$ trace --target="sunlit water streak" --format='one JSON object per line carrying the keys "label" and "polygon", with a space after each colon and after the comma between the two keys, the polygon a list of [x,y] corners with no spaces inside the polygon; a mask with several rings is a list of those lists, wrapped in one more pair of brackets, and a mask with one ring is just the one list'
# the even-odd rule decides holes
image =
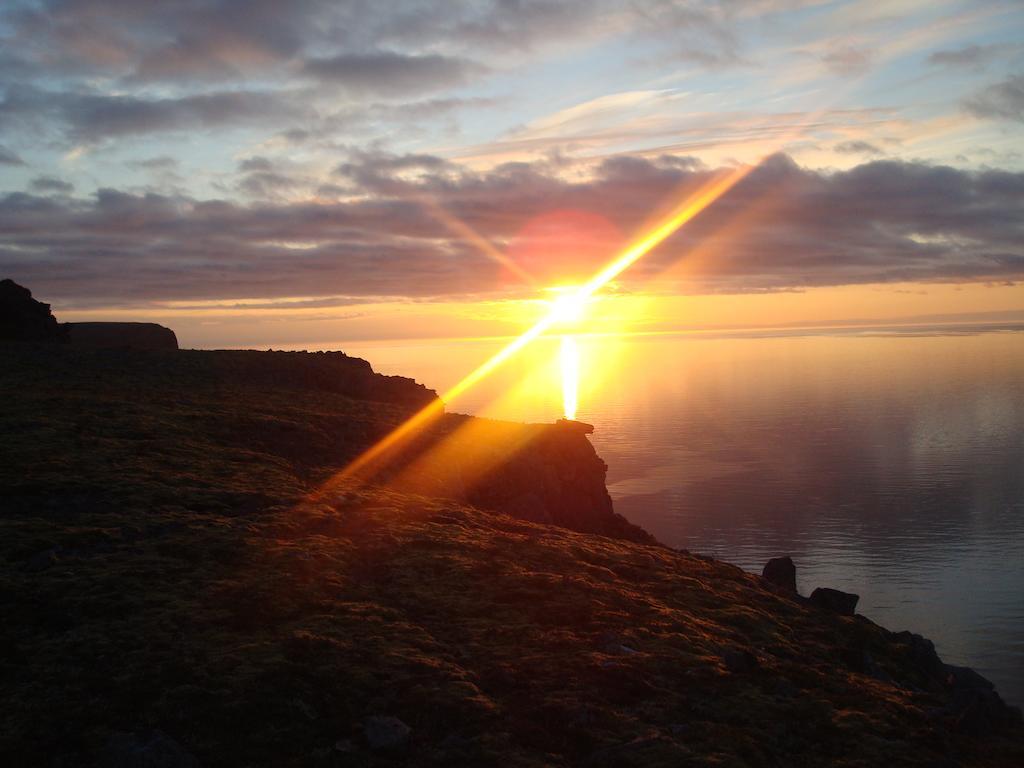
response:
{"label": "sunlit water streak", "polygon": [[560,356],[563,399],[563,414],[565,418],[571,420],[576,418],[578,406],[579,375],[580,367],[580,354],[576,339],[569,335],[564,335],[561,340]]}
{"label": "sunlit water streak", "polygon": [[[996,681],[1005,698],[1024,704],[1024,333],[945,328],[939,335],[898,329],[808,335],[607,339],[577,338],[578,418],[596,425],[593,443],[609,465],[609,488],[619,511],[671,545],[708,553],[755,571],[771,556],[790,553],[797,563],[801,591],[823,584],[861,594],[860,612],[891,629],[910,629],[933,638],[947,662],[969,664]],[[564,374],[561,339],[540,339],[518,364],[502,369],[451,405],[453,410],[521,420],[551,421],[562,415]],[[342,346],[368,359],[382,372],[408,375],[441,390],[493,353],[497,341]]]}

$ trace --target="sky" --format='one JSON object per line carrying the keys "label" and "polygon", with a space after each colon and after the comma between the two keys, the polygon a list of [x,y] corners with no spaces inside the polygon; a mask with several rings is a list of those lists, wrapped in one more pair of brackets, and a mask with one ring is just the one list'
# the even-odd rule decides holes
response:
{"label": "sky", "polygon": [[747,164],[755,166],[739,183],[604,289],[588,312],[594,330],[649,332],[707,328],[898,321],[1024,319],[1024,5],[1019,2],[748,0],[701,2],[536,0],[416,2],[337,2],[333,0],[8,0],[0,6],[0,274],[26,285],[64,320],[148,319],[173,326],[184,346],[320,346],[352,340],[516,335],[545,310],[552,288],[583,282],[664,211],[716,175]]}

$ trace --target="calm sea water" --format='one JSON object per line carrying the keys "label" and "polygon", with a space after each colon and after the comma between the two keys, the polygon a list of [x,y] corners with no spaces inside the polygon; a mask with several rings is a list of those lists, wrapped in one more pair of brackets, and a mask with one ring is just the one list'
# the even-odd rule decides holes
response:
{"label": "calm sea water", "polygon": [[[910,629],[933,639],[946,662],[971,665],[996,682],[1005,699],[1024,705],[1024,328],[941,329],[883,329],[779,335],[642,337],[623,339],[581,339],[580,418],[597,426],[592,442],[610,467],[608,481],[617,510],[668,544],[712,555],[758,572],[768,558],[789,553],[798,565],[798,586],[805,595],[821,584],[860,594],[859,612],[893,630]],[[553,420],[562,414],[557,340],[538,342],[523,364],[511,365],[449,406],[451,410],[529,421]],[[383,372],[410,375],[441,392],[498,348],[497,341],[344,345]]]}

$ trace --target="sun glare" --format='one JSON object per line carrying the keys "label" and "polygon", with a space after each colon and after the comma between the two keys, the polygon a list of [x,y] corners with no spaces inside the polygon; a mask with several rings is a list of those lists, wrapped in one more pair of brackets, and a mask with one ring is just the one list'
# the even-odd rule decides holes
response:
{"label": "sun glare", "polygon": [[550,317],[556,324],[565,325],[578,323],[583,320],[589,296],[579,291],[578,287],[550,289],[559,293],[556,299],[550,303]]}

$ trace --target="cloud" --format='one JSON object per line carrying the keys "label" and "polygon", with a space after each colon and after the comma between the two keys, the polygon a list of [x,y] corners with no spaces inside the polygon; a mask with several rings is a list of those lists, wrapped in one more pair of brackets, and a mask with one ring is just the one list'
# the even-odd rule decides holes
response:
{"label": "cloud", "polygon": [[17,155],[1,145],[0,146],[0,165],[23,166],[25,165],[24,161]]}
{"label": "cloud", "polygon": [[841,46],[833,49],[821,55],[821,61],[834,73],[845,76],[861,75],[868,70],[870,63],[870,56],[861,49],[850,46]]}
{"label": "cloud", "polygon": [[37,192],[45,193],[52,192],[60,194],[69,194],[73,192],[74,188],[73,184],[52,176],[38,176],[31,181],[30,185],[31,189]]}
{"label": "cloud", "polygon": [[239,182],[238,189],[249,197],[265,199],[278,197],[287,193],[296,188],[298,184],[297,180],[285,174],[271,171],[248,172]]}
{"label": "cloud", "polygon": [[11,9],[1,17],[11,31],[6,45],[26,73],[40,70],[83,78],[99,75],[123,78],[127,82],[161,82],[232,79],[281,65],[302,49],[303,40],[313,36],[321,12],[329,3],[298,0],[286,4],[267,0],[198,0],[182,4],[137,3],[130,0],[45,0],[35,3],[13,1]]}
{"label": "cloud", "polygon": [[47,91],[27,86],[9,89],[0,106],[0,116],[32,126],[42,120],[45,125],[58,125],[69,142],[90,144],[113,138],[173,131],[219,128],[239,123],[261,124],[279,122],[282,113],[294,108],[292,95],[278,92],[240,91],[220,91],[176,98],[144,98],[127,95],[116,96]]}
{"label": "cloud", "polygon": [[176,170],[178,166],[178,162],[174,157],[163,155],[134,161],[129,164],[135,167],[153,171],[170,172]]}
{"label": "cloud", "polygon": [[983,118],[998,118],[1024,122],[1024,75],[1013,75],[1006,80],[989,86],[968,99],[965,103],[966,109],[973,115]]}
{"label": "cloud", "polygon": [[979,68],[1001,53],[1005,46],[995,44],[989,45],[983,45],[972,44],[961,48],[935,51],[928,56],[927,62],[932,65],[937,66],[967,68]]}
{"label": "cloud", "polygon": [[274,168],[273,164],[268,158],[260,156],[254,156],[241,161],[238,167],[240,172],[271,172]]}
{"label": "cloud", "polygon": [[[483,174],[428,156],[395,156],[372,152],[354,157],[341,171],[348,181],[371,179],[379,191],[333,203],[266,201],[249,204],[104,189],[91,198],[45,197],[16,192],[0,198],[0,271],[55,299],[119,302],[338,296],[461,296],[529,290],[437,214],[454,217],[512,255],[556,211],[583,211],[574,221],[608,222],[600,230],[611,234],[598,255],[603,258],[667,202],[698,188],[716,172],[686,158],[613,158],[600,163],[588,177],[566,180],[549,164],[510,163]],[[963,170],[920,163],[877,160],[837,173],[812,171],[781,155],[770,158],[730,192],[635,266],[624,278],[626,288],[640,288],[678,263],[684,265],[688,291],[761,291],[824,285],[902,281],[990,281],[1024,279],[1024,226],[1018,214],[1024,199],[1024,173]]]}
{"label": "cloud", "polygon": [[345,53],[330,57],[308,59],[304,65],[304,71],[321,80],[335,83],[355,92],[394,95],[414,94],[465,84],[473,76],[486,71],[483,66],[463,58],[451,57],[434,54],[412,55],[386,51],[365,54]]}
{"label": "cloud", "polygon": [[882,150],[876,146],[868,142],[860,140],[851,140],[836,144],[833,148],[834,151],[841,154],[857,154],[880,155],[885,154]]}

